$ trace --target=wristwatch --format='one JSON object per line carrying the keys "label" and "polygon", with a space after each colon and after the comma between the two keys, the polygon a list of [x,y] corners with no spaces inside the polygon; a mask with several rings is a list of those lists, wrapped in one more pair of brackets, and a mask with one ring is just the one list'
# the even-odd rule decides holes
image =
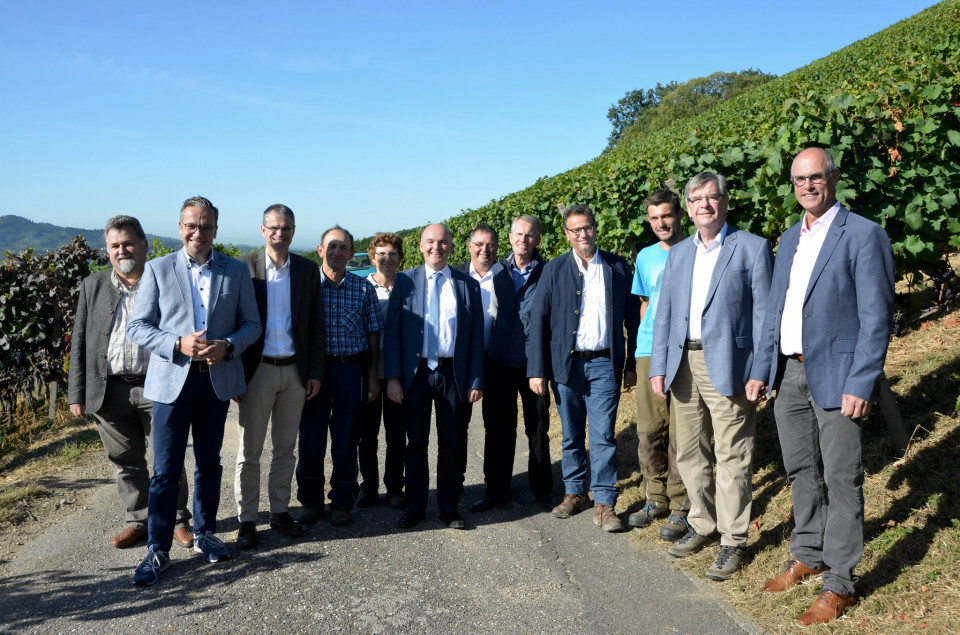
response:
{"label": "wristwatch", "polygon": [[234,344],[228,340],[224,340],[226,345],[226,354],[225,356],[227,359],[231,359],[234,352],[235,348]]}
{"label": "wristwatch", "polygon": [[179,354],[181,351],[181,339],[179,336],[175,342],[174,351],[175,354]]}

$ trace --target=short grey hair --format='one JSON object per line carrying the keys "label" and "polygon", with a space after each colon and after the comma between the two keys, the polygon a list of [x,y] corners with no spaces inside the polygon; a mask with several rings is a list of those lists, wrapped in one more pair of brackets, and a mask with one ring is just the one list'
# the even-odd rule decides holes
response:
{"label": "short grey hair", "polygon": [[182,211],[188,207],[197,207],[211,212],[214,216],[215,222],[218,222],[219,211],[212,203],[209,199],[201,196],[195,196],[189,198],[184,201],[181,207],[181,221],[182,219]]}
{"label": "short grey hair", "polygon": [[111,230],[131,230],[135,234],[137,238],[145,242],[148,241],[146,237],[139,220],[131,216],[125,215],[117,215],[107,220],[104,231],[104,238],[106,243],[107,235]]}
{"label": "short grey hair", "polygon": [[720,194],[723,198],[728,196],[727,179],[721,174],[710,171],[704,171],[691,178],[687,183],[684,190],[684,199],[689,200],[690,193],[699,189],[712,182],[716,184]]}
{"label": "short grey hair", "polygon": [[518,221],[523,221],[531,224],[535,229],[538,236],[542,235],[542,223],[538,217],[531,215],[521,215],[514,219],[511,224],[510,231],[513,232]]}
{"label": "short grey hair", "polygon": [[267,223],[267,216],[270,214],[277,214],[286,218],[288,218],[295,223],[295,216],[293,211],[285,205],[281,204],[275,204],[270,206],[264,211],[262,219],[262,224]]}

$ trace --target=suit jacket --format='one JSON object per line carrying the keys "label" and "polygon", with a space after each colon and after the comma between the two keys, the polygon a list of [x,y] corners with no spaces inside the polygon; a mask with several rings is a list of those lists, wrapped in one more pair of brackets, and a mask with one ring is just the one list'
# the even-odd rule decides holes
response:
{"label": "suit jacket", "polygon": [[[297,366],[303,385],[309,379],[322,380],[324,375],[325,344],[322,300],[320,290],[320,273],[317,265],[304,257],[290,253],[290,307],[292,318],[293,340]],[[263,329],[259,337],[242,355],[245,379],[249,383],[261,362],[267,321],[266,251],[261,249],[239,258],[248,265],[256,298],[259,316]]]}
{"label": "suit jacket", "polygon": [[[163,403],[172,403],[177,399],[189,373],[191,359],[186,354],[173,352],[177,338],[195,332],[192,290],[186,253],[182,250],[147,262],[128,326],[128,334],[133,341],[151,352],[144,390],[144,397]],[[261,331],[254,291],[247,265],[213,250],[205,339],[226,339],[235,346],[234,355],[210,367],[210,379],[218,399],[224,401],[243,393],[246,389],[240,353],[255,342]]]}
{"label": "suit jacket", "polygon": [[501,269],[494,275],[494,291],[498,307],[488,352],[490,359],[507,366],[525,368],[527,364],[526,345],[529,335],[529,327],[538,284],[546,261],[536,249],[531,262],[533,266],[527,279],[519,290],[516,290],[511,267],[515,255],[511,253],[499,262]]}
{"label": "suit jacket", "polygon": [[[892,324],[894,289],[894,268],[891,244],[882,227],[841,206],[831,225],[817,258],[806,291],[803,308],[802,347],[808,386],[817,405],[825,409],[841,408],[843,393],[869,400],[873,396],[877,380],[882,372]],[[781,238],[772,281],[769,303],[757,352],[758,358],[751,377],[765,382],[774,389],[780,360],[780,327],[789,278],[803,222],[788,229]]]}
{"label": "suit jacket", "polygon": [[[768,298],[773,258],[770,243],[765,239],[729,225],[710,281],[701,321],[703,350],[709,377],[715,390],[726,397],[743,394],[753,366],[755,347],[759,340]],[[671,248],[663,276],[658,309],[655,317],[653,345],[650,366],[650,376],[665,376],[666,388],[670,387],[680,365],[688,332],[696,245],[692,236]]]}
{"label": "suit jacket", "polygon": [[99,411],[103,404],[108,372],[107,353],[113,316],[122,293],[111,280],[112,269],[107,269],[90,275],[82,281],[71,340],[68,391],[68,404],[82,403],[90,414]]}
{"label": "suit jacket", "polygon": [[[545,264],[539,280],[529,325],[527,349],[527,376],[550,378],[561,384],[569,383],[575,347],[583,282],[576,261],[577,256],[572,250],[567,254],[560,256]],[[635,369],[636,361],[633,355],[636,344],[636,333],[639,320],[638,310],[627,310],[633,303],[630,292],[631,274],[628,263],[618,255],[600,249],[605,288],[607,312],[607,328],[611,341],[611,355],[616,381],[620,385],[625,366],[630,372]],[[624,339],[624,325],[629,335]]]}
{"label": "suit jacket", "polygon": [[[424,342],[426,281],[425,267],[421,266],[414,269],[402,271],[397,276],[388,304],[384,336],[384,375],[387,379],[399,378],[405,393],[410,387],[419,367]],[[457,300],[457,329],[453,362],[455,380],[461,401],[467,401],[469,389],[483,390],[484,343],[483,338],[483,318],[479,284],[467,275],[451,268],[452,281]]]}

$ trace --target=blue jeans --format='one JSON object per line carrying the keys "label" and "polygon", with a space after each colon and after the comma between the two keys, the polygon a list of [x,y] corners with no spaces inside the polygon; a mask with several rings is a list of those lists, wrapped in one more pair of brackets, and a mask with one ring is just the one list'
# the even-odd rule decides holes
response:
{"label": "blue jeans", "polygon": [[574,359],[568,384],[553,383],[554,395],[562,426],[562,472],[566,494],[586,494],[587,456],[585,447],[586,425],[589,418],[591,489],[596,503],[615,506],[618,494],[615,484],[618,479],[617,472],[615,426],[620,396],[620,390],[614,374],[611,358],[600,357],[588,361],[578,358]]}
{"label": "blue jeans", "polygon": [[324,461],[329,431],[333,467],[330,479],[331,490],[329,494],[331,507],[350,510],[354,507],[359,490],[358,481],[358,452],[357,445],[351,434],[354,420],[364,396],[363,383],[363,365],[358,362],[346,363],[328,360],[322,386],[318,395],[305,403],[301,418],[299,436],[299,459],[296,469],[297,499],[305,507],[324,507]]}
{"label": "blue jeans", "polygon": [[161,551],[170,551],[176,520],[176,511],[185,454],[189,435],[192,430],[195,463],[194,484],[194,533],[199,534],[207,532],[215,533],[220,496],[222,470],[220,455],[229,401],[221,401],[216,396],[208,372],[191,371],[188,376],[178,397],[172,404],[154,402],[154,417],[153,424],[154,474],[151,479],[148,506],[148,544]]}

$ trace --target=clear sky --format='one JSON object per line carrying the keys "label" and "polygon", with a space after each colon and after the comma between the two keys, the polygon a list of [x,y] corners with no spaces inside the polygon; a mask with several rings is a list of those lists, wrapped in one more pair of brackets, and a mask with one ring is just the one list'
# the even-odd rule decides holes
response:
{"label": "clear sky", "polygon": [[752,67],[779,75],[797,68],[935,4],[926,0],[881,0],[802,3],[771,1],[735,2],[550,1],[408,2],[129,2],[0,0],[0,215],[13,214],[52,224],[95,228],[118,212],[139,217],[147,232],[176,237],[179,204],[190,195],[206,195],[221,211],[218,241],[258,245],[261,213],[270,203],[285,203],[297,213],[296,247],[312,248],[324,229],[337,222],[360,237],[446,219],[588,161],[603,151],[610,129],[606,110],[631,89]]}

